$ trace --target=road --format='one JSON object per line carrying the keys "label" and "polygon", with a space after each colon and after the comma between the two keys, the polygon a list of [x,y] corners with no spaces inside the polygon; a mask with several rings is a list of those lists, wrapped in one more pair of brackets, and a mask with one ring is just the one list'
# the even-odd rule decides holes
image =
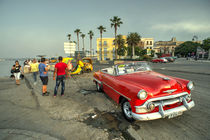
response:
{"label": "road", "polygon": [[[16,86],[12,80],[3,78],[0,79],[0,139],[12,139],[16,140],[29,139],[82,139],[80,140],[87,139],[110,139],[120,140],[129,139],[139,139],[150,140],[169,139],[173,140],[180,139],[192,140],[203,139],[210,139],[210,108],[210,95],[209,91],[210,79],[210,62],[203,62],[187,61],[183,59],[179,59],[175,63],[165,64],[151,64],[155,71],[165,74],[194,81],[196,86],[194,91],[192,91],[192,97],[195,102],[196,106],[189,111],[186,112],[181,116],[171,119],[162,119],[151,121],[128,123],[122,116],[120,106],[111,100],[106,94],[97,92],[94,84],[92,81],[92,73],[86,73],[82,75],[71,78],[66,81],[66,91],[64,97],[57,96],[55,100],[52,96],[44,97],[40,95],[41,82],[39,81],[37,85],[32,85],[32,80],[30,75],[26,76],[28,80],[24,81],[21,81],[21,86]],[[48,91],[53,92],[55,81],[50,77],[48,88]],[[95,65],[95,70],[109,66],[107,65]]]}

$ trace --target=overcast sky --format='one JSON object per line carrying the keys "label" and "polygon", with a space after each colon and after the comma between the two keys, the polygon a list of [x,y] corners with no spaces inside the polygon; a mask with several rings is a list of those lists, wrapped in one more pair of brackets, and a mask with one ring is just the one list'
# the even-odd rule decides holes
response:
{"label": "overcast sky", "polygon": [[[153,37],[157,41],[161,40],[166,41],[174,37],[181,41],[192,40],[193,35],[197,35],[199,40],[202,40],[210,36],[210,0],[0,0],[0,57],[33,57],[39,54],[45,54],[49,56],[62,55],[64,54],[63,46],[64,42],[68,41],[67,36],[68,33],[72,34],[72,40],[76,40],[76,35],[73,31],[78,28],[86,34],[85,43],[85,47],[89,47],[89,38],[87,34],[91,29],[94,33],[93,44],[96,49],[96,40],[99,36],[98,26],[102,25],[106,27],[107,31],[102,35],[105,37],[114,37],[114,29],[110,27],[110,18],[117,16],[122,19],[123,23],[117,32],[120,34],[126,35],[130,32],[138,32],[143,37]],[[82,46],[82,42],[80,38],[80,49]]]}

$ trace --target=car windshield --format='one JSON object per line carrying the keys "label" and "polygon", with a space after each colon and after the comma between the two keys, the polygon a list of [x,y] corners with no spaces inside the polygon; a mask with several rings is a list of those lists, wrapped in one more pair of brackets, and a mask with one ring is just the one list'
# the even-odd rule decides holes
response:
{"label": "car windshield", "polygon": [[88,59],[83,59],[83,62],[86,63],[90,63],[90,60]]}
{"label": "car windshield", "polygon": [[117,66],[117,70],[119,75],[131,73],[142,71],[150,71],[151,69],[149,65],[145,62],[129,62],[131,63],[118,64]]}

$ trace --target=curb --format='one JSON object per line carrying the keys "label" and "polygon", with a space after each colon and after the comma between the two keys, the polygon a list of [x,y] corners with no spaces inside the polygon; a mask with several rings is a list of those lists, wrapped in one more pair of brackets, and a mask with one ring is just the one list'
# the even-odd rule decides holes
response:
{"label": "curb", "polygon": [[40,105],[37,95],[36,95],[34,90],[28,78],[25,76],[24,80],[25,79],[26,86],[31,90],[32,97],[35,99],[37,109],[38,108],[40,108]]}

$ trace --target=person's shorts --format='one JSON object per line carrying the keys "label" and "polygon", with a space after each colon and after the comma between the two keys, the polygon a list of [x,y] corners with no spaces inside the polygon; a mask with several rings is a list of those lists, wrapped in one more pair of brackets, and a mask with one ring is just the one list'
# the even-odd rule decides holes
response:
{"label": "person's shorts", "polygon": [[21,73],[19,71],[18,73],[14,73],[15,79],[16,80],[20,80],[20,77]]}
{"label": "person's shorts", "polygon": [[40,78],[42,82],[43,85],[47,85],[48,83],[48,76],[40,76]]}

